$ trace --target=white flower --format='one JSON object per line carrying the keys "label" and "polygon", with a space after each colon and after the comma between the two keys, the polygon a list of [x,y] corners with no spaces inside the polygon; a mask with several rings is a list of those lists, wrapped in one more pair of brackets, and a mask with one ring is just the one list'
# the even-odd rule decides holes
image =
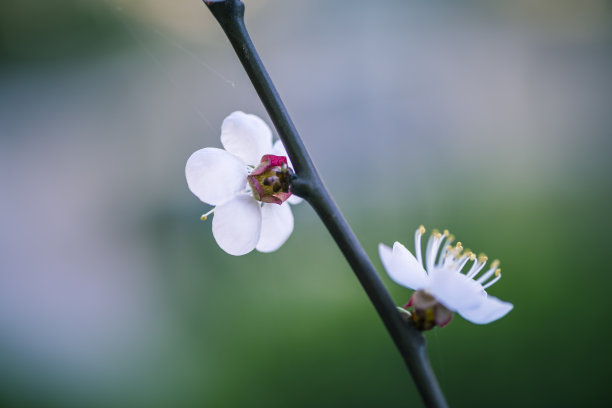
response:
{"label": "white flower", "polygon": [[[225,150],[209,147],[194,152],[187,161],[185,171],[188,187],[200,200],[215,207],[201,218],[205,219],[210,214],[214,212],[212,224],[213,235],[220,248],[232,255],[243,255],[255,249],[261,252],[272,252],[279,248],[288,238],[293,230],[294,220],[290,207],[284,201],[296,204],[302,200],[298,197],[291,195],[286,177],[289,171],[286,166],[291,166],[282,143],[278,140],[273,146],[271,130],[262,119],[254,115],[236,111],[229,115],[223,122],[221,130],[221,142]],[[261,184],[251,176],[252,180],[247,184],[247,178],[254,172],[264,177]],[[261,186],[266,189],[265,194],[253,194],[252,187],[254,182],[261,192]],[[284,167],[264,160],[268,158],[285,163]],[[281,189],[278,174],[284,182]],[[275,180],[273,193],[272,184]]]}
{"label": "white flower", "polygon": [[[414,306],[417,313],[412,315],[414,320],[430,319],[426,322],[421,322],[426,329],[436,324],[442,326],[450,321],[452,311],[456,311],[466,319],[477,324],[486,324],[503,317],[514,307],[511,303],[505,302],[487,294],[485,290],[502,278],[498,260],[494,261],[486,271],[480,274],[487,262],[486,256],[482,255],[477,257],[470,250],[464,251],[460,242],[453,246],[449,244],[454,240],[447,230],[443,233],[435,232],[430,236],[423,261],[421,247],[421,237],[425,230],[422,226],[415,232],[415,256],[400,243],[396,241],[392,249],[382,244],[379,245],[379,253],[383,264],[390,277],[397,283],[416,291],[407,306]],[[438,304],[449,310],[445,313],[440,307],[432,307]],[[471,261],[470,269],[465,267]]]}

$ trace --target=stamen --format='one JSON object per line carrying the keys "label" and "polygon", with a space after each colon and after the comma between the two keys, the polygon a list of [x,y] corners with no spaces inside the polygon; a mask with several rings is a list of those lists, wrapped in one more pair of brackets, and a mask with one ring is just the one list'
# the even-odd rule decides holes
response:
{"label": "stamen", "polygon": [[482,284],[494,274],[498,275],[497,274],[497,271],[501,271],[492,265],[490,269],[485,272],[481,277],[476,280],[477,282]]}
{"label": "stamen", "polygon": [[470,259],[471,253],[467,253],[467,251],[459,260],[459,266],[457,267],[457,271],[460,272],[465,266]]}
{"label": "stamen", "polygon": [[474,253],[471,249],[467,249],[464,253],[471,260],[469,261],[474,261],[476,259],[476,255]]}
{"label": "stamen", "polygon": [[268,177],[264,179],[263,182],[264,185],[269,186],[273,185],[277,180],[278,182],[278,177]]}
{"label": "stamen", "polygon": [[421,246],[421,240],[422,234],[426,233],[425,232],[425,228],[422,224],[415,232],[415,251],[417,260],[422,267],[425,268],[425,265],[423,264]]}
{"label": "stamen", "polygon": [[449,246],[445,244],[445,240],[447,244],[450,233],[449,235],[448,230],[444,230],[444,232],[442,235],[440,242],[440,248],[443,248],[442,249],[439,256],[437,260],[436,266],[440,267],[446,264],[449,258],[448,255],[449,250]]}
{"label": "stamen", "polygon": [[471,268],[466,275],[469,278],[473,278],[483,269],[486,264],[486,258],[484,261],[482,257],[479,257],[473,264]]}
{"label": "stamen", "polygon": [[445,254],[446,257],[449,263],[455,262],[457,260],[462,257],[463,247],[461,246],[461,242],[458,242],[454,247],[450,245],[447,248],[447,254]]}
{"label": "stamen", "polygon": [[[425,253],[425,260],[426,266],[425,268],[427,272],[431,272],[432,270],[430,266],[430,261],[432,249],[434,241],[434,237],[433,234],[429,237]],[[433,263],[431,263],[431,266],[433,266]]]}
{"label": "stamen", "polygon": [[205,221],[208,217],[209,216],[214,213],[215,208],[212,208],[211,210],[201,216],[201,221]]}
{"label": "stamen", "polygon": [[443,235],[438,232],[440,231],[434,230],[430,238],[426,255],[427,271],[432,271],[437,259],[438,254],[440,246],[442,242]]}
{"label": "stamen", "polygon": [[500,279],[501,279],[501,271],[500,269],[496,269],[495,272],[496,277],[487,283],[488,284],[483,285],[483,289],[485,289],[485,290],[494,284]]}
{"label": "stamen", "polygon": [[455,258],[449,249],[448,248],[450,247],[446,247],[443,251],[441,259],[438,265],[444,268],[449,267],[454,263]]}

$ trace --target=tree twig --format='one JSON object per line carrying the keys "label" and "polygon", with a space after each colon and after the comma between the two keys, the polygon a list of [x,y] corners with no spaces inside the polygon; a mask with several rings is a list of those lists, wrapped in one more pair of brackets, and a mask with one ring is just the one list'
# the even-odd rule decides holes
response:
{"label": "tree twig", "polygon": [[282,101],[261,61],[246,29],[244,22],[244,4],[238,0],[203,0],[220,24],[234,49],[267,111],[283,143],[292,162],[296,176],[291,185],[292,192],[308,201],[315,210],[329,231],[344,255],[383,322],[411,373],[425,405],[429,407],[448,407],[427,356],[425,339],[421,333],[402,318],[389,294],[379,278],[373,265],[324,185]]}

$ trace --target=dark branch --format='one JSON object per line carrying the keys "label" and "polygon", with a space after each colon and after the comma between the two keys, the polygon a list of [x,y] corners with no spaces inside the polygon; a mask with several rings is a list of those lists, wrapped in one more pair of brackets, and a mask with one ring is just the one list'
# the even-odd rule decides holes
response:
{"label": "dark branch", "polygon": [[337,243],[381,318],[414,378],[417,387],[427,407],[446,407],[447,403],[437,381],[426,354],[426,344],[423,335],[410,324],[403,320],[386,289],[380,280],[373,265],[327,190],[317,172],[285,107],[259,57],[244,25],[244,4],[238,0],[226,0],[208,1],[204,0],[206,4],[222,27],[263,103],[284,145],[293,164],[296,175],[291,184],[292,193],[305,198],[313,207]]}

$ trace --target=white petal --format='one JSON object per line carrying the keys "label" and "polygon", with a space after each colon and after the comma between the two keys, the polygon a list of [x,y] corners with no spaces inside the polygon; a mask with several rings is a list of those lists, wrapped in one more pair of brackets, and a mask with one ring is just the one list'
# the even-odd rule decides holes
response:
{"label": "white petal", "polygon": [[296,205],[302,202],[303,200],[302,198],[292,194],[287,201],[288,203],[292,205]]}
{"label": "white petal", "polygon": [[226,150],[240,158],[247,164],[255,166],[259,163],[263,155],[272,153],[272,134],[270,129],[266,123],[256,115],[245,113],[237,110],[224,119],[222,126],[221,141]]}
{"label": "white petal", "polygon": [[480,284],[462,274],[452,270],[446,269],[435,269],[430,273],[431,281],[431,285],[429,288],[430,293],[441,303],[452,311],[464,310],[478,307],[487,295]]}
{"label": "white petal", "polygon": [[261,252],[271,252],[277,250],[288,239],[292,232],[294,227],[294,220],[292,212],[289,205],[285,204],[269,204],[267,203],[262,205],[262,226],[260,238],[257,244],[256,249]]}
{"label": "white petal", "polygon": [[478,308],[463,310],[457,310],[465,319],[477,324],[486,324],[496,320],[504,316],[513,309],[513,305],[509,303],[492,296],[487,296]]}
{"label": "white petal", "polygon": [[416,290],[429,287],[429,277],[424,269],[412,254],[399,242],[396,241],[392,249],[383,244],[379,244],[379,255],[384,266],[391,279],[403,286]]}
{"label": "white petal", "polygon": [[189,189],[202,201],[212,205],[220,205],[230,200],[238,193],[245,188],[246,184],[247,170],[244,164],[235,156],[221,149],[215,148],[204,148],[193,153],[189,158],[186,164],[185,173]]}
{"label": "white petal", "polygon": [[212,229],[213,235],[217,243],[224,251],[232,255],[243,255],[253,250],[259,240],[262,223],[262,217],[260,205],[250,195],[242,194],[237,196],[232,200],[215,208],[212,224]]}

